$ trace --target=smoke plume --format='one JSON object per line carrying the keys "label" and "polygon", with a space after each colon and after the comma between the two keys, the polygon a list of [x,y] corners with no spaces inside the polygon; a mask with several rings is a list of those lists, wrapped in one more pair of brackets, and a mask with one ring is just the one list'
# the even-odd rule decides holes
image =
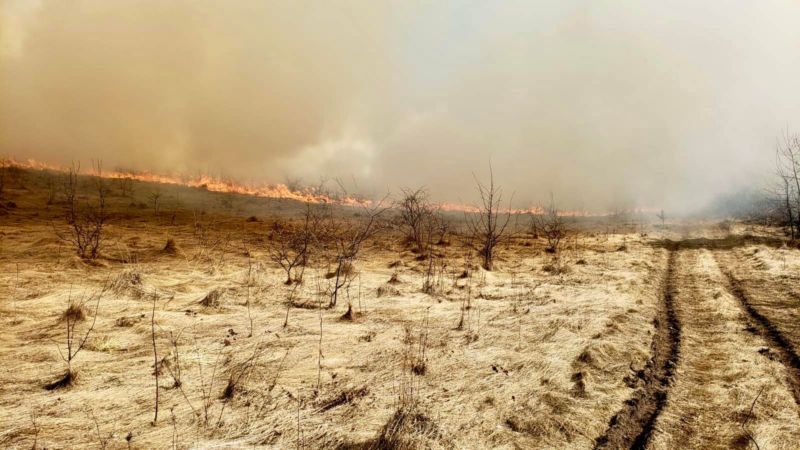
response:
{"label": "smoke plume", "polygon": [[101,158],[106,167],[235,177],[244,181],[280,182],[295,177],[314,185],[322,178],[339,178],[352,189],[376,196],[403,186],[426,185],[436,200],[474,202],[473,175],[486,179],[490,161],[496,178],[519,208],[542,202],[553,193],[564,208],[595,210],[642,207],[689,210],[722,193],[761,183],[771,170],[775,137],[798,117],[800,101],[794,89],[800,74],[800,4],[795,1],[727,2],[510,1],[506,2],[260,1],[156,0],[0,0],[0,153],[60,163]]}

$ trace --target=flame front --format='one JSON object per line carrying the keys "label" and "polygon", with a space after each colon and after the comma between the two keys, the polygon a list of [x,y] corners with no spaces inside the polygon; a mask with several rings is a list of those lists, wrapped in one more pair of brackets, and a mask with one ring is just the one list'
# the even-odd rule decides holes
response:
{"label": "flame front", "polygon": [[[233,193],[265,198],[288,199],[311,203],[329,203],[350,206],[373,206],[377,203],[371,200],[353,196],[347,196],[331,195],[314,188],[296,189],[290,189],[286,184],[246,184],[205,175],[191,177],[159,174],[143,171],[139,172],[129,171],[100,171],[102,172],[86,174],[109,179],[131,179],[145,182],[193,187],[221,193]],[[6,160],[7,165],[26,169],[50,171],[64,173],[68,172],[71,168],[39,161],[34,159],[19,160],[13,158]],[[443,202],[436,205],[441,211],[454,212],[477,213],[482,210],[476,206],[462,203]],[[543,208],[538,206],[527,208],[501,208],[502,213],[539,215],[545,212]],[[560,216],[575,217],[601,216],[606,214],[595,214],[581,210],[558,210]]]}
{"label": "flame front", "polygon": [[[212,192],[233,193],[258,197],[288,199],[312,203],[333,203],[352,206],[368,206],[372,204],[371,200],[350,196],[333,196],[311,188],[296,190],[291,189],[284,184],[267,184],[261,185],[245,184],[206,175],[192,177],[158,174],[149,172],[107,171],[103,170],[89,175],[109,179],[130,179],[145,182],[173,185],[178,185],[205,189]],[[32,159],[21,160],[13,159],[7,160],[8,165],[25,169],[42,170],[64,173],[70,171],[68,167],[56,165]]]}

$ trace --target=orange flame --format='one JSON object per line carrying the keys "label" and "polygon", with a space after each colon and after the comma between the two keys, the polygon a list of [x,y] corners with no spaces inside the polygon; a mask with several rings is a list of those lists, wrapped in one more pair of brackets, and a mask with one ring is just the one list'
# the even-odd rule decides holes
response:
{"label": "orange flame", "polygon": [[[311,188],[293,190],[284,184],[266,184],[260,185],[239,183],[234,181],[203,175],[192,177],[158,174],[147,172],[106,171],[88,174],[108,179],[131,179],[146,182],[173,185],[178,185],[204,189],[214,192],[233,193],[258,197],[288,199],[312,203],[333,203],[351,206],[367,206],[373,203],[370,200],[351,196],[332,196]],[[42,170],[64,173],[70,171],[68,167],[56,165],[32,159],[18,160],[12,158],[7,161],[8,165],[25,169]]]}
{"label": "orange flame", "polygon": [[[109,179],[130,179],[146,182],[173,185],[178,185],[199,188],[214,192],[231,193],[267,198],[289,199],[309,203],[330,203],[348,206],[371,206],[375,204],[372,200],[351,196],[334,196],[313,188],[291,189],[286,184],[246,184],[206,175],[191,177],[172,175],[157,174],[145,171],[138,172],[128,171],[103,171],[99,174],[95,173],[88,174]],[[7,165],[27,169],[66,173],[70,168],[31,159],[19,160],[11,158],[5,161]],[[481,209],[473,205],[449,202],[437,203],[438,208],[443,211],[452,212],[479,213]],[[542,215],[546,210],[539,206],[521,209],[517,208],[502,209],[501,213]],[[567,217],[584,217],[609,215],[607,213],[593,213],[583,210],[559,210],[557,214]],[[647,211],[650,209],[643,209],[638,211]]]}

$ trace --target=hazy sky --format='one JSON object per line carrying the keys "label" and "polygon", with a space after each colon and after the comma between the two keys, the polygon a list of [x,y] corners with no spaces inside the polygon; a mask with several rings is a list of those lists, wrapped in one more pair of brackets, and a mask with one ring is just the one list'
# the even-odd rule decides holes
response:
{"label": "hazy sky", "polygon": [[565,207],[599,210],[630,205],[670,209],[699,206],[718,193],[757,182],[772,170],[774,138],[786,127],[800,127],[800,1],[784,1],[398,1],[72,0],[0,0],[0,154],[62,162],[102,157],[106,166],[192,173],[201,172],[276,183],[291,175],[315,184],[321,176],[341,177],[367,194],[426,184],[436,200],[473,201],[472,172],[485,177],[490,159],[498,179],[521,207],[544,200],[552,190]]}

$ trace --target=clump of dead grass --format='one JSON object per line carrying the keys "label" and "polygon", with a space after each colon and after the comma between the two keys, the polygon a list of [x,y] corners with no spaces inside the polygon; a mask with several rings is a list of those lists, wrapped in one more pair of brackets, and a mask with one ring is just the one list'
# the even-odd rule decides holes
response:
{"label": "clump of dead grass", "polygon": [[352,403],[358,399],[366,396],[369,392],[368,386],[360,386],[362,387],[344,389],[338,394],[320,402],[318,410],[320,412],[325,412],[343,405]]}
{"label": "clump of dead grass", "polygon": [[165,254],[174,255],[178,253],[178,247],[174,239],[172,238],[168,238],[162,250]]}
{"label": "clump of dead grass", "polygon": [[392,296],[400,295],[400,291],[392,285],[386,284],[378,287],[376,293],[377,297]]}
{"label": "clump of dead grass", "polygon": [[144,314],[139,314],[141,315],[124,316],[116,319],[115,324],[118,327],[131,327],[135,325],[141,321],[145,316]]}
{"label": "clump of dead grass", "polygon": [[61,315],[58,320],[61,322],[67,321],[76,322],[84,321],[86,318],[86,310],[83,304],[78,302],[72,301]]}
{"label": "clump of dead grass", "polygon": [[224,294],[224,290],[220,288],[215,288],[203,297],[199,302],[199,304],[205,307],[210,308],[217,308],[221,306],[221,300]]}
{"label": "clump of dead grass", "polygon": [[558,275],[567,274],[571,271],[570,267],[564,264],[557,262],[552,262],[554,263],[549,263],[542,266],[542,271],[543,271],[552,275]]}
{"label": "clump of dead grass", "polygon": [[142,298],[145,294],[143,283],[143,278],[141,272],[136,267],[126,269],[119,273],[115,279],[111,283],[110,290],[118,295],[125,294],[129,294],[136,298]]}
{"label": "clump of dead grass", "polygon": [[442,433],[437,424],[430,418],[418,411],[416,407],[409,406],[397,409],[380,431],[375,440],[364,445],[362,449],[379,450],[408,450],[431,447],[431,443],[441,439]]}

